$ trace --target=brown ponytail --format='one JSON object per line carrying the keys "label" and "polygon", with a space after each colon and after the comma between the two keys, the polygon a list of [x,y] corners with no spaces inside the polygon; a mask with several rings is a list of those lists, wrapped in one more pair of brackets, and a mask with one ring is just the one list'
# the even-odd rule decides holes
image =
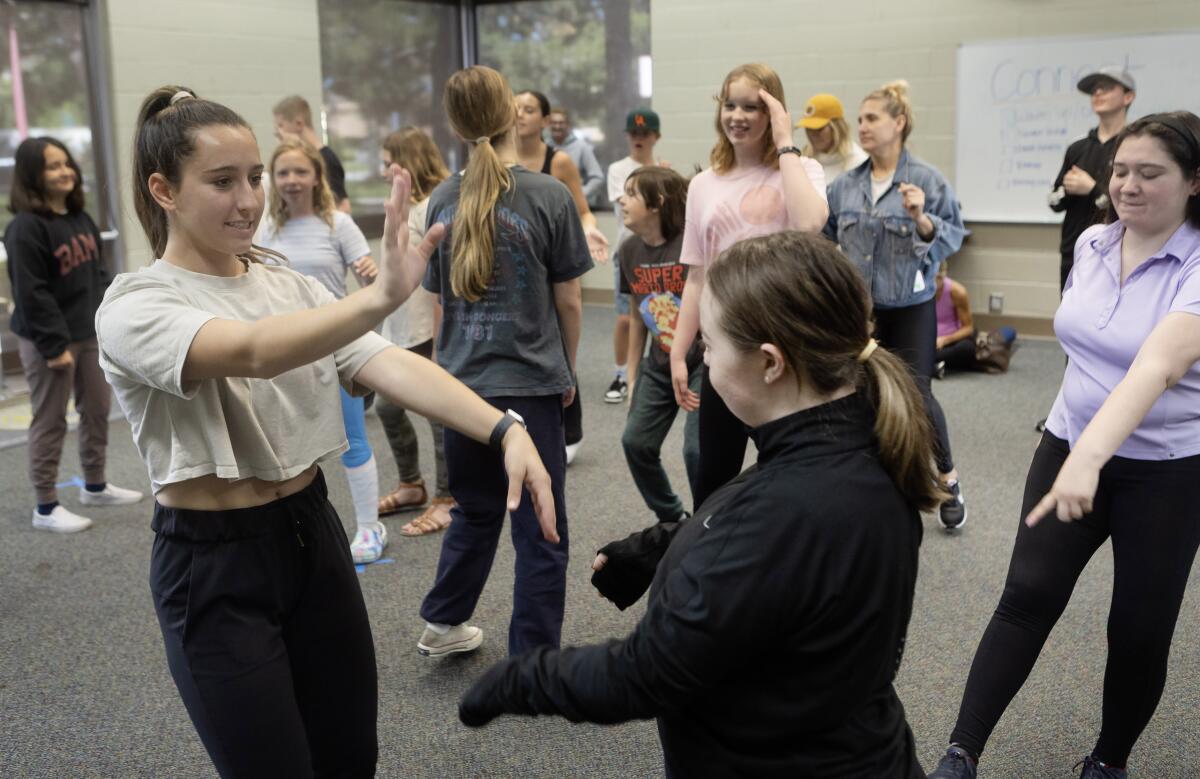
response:
{"label": "brown ponytail", "polygon": [[455,133],[473,146],[461,183],[459,203],[453,220],[450,276],[452,293],[470,302],[478,301],[487,290],[494,270],[495,206],[502,194],[512,187],[512,176],[493,148],[493,141],[503,137],[515,123],[514,97],[507,82],[499,72],[483,66],[474,66],[453,74],[447,82],[444,92],[444,102],[450,124]]}
{"label": "brown ponytail", "polygon": [[[180,186],[182,165],[194,151],[193,134],[201,127],[219,125],[251,129],[244,119],[224,105],[196,97],[192,90],[184,86],[168,85],[154,90],[143,101],[137,118],[133,150],[133,198],[136,213],[156,257],[161,257],[166,247],[169,231],[168,217],[152,196],[148,182],[152,174],[159,173],[174,187]],[[254,245],[250,251],[240,256],[244,261],[283,260],[282,254]]]}
{"label": "brown ponytail", "polygon": [[934,440],[928,414],[906,364],[884,349],[868,349],[871,305],[867,289],[857,269],[829,241],[793,230],[741,241],[722,254],[706,272],[706,286],[721,308],[720,328],[734,345],[749,352],[768,342],[777,346],[794,375],[812,383],[818,393],[828,395],[852,385],[865,395],[876,410],[875,430],[882,464],[901,493],[919,509],[931,509],[944,499],[933,462]]}

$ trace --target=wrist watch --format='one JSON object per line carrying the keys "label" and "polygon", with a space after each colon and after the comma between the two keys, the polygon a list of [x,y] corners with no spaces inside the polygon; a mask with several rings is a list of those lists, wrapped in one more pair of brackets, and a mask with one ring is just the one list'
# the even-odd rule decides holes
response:
{"label": "wrist watch", "polygon": [[794,145],[782,147],[777,149],[777,154],[781,157],[786,154],[790,154],[794,153],[798,156],[803,156],[802,150]]}
{"label": "wrist watch", "polygon": [[502,452],[502,441],[509,428],[514,424],[518,424],[523,428],[527,428],[524,419],[515,411],[508,409],[496,424],[491,433],[489,439],[489,447],[498,452]]}

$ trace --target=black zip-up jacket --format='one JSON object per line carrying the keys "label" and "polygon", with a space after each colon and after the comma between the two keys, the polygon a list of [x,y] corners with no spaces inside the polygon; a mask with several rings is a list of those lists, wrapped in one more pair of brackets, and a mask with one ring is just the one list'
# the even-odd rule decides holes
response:
{"label": "black zip-up jacket", "polygon": [[1063,254],[1073,253],[1077,239],[1087,227],[1103,221],[1106,211],[1097,206],[1096,201],[1100,196],[1106,194],[1111,173],[1112,158],[1115,151],[1115,136],[1102,144],[1098,139],[1098,128],[1093,128],[1086,136],[1072,143],[1065,152],[1063,164],[1053,184],[1054,191],[1062,186],[1065,174],[1076,164],[1094,178],[1096,183],[1092,191],[1085,195],[1066,195],[1051,209],[1057,212],[1065,212],[1061,235],[1060,250]]}
{"label": "black zip-up jacket", "polygon": [[[893,681],[899,665],[912,608],[922,527],[918,513],[900,494],[879,461],[873,432],[874,410],[857,394],[765,424],[752,432],[759,451],[759,462],[710,497],[692,519],[681,524],[656,571],[646,613],[630,636],[601,645],[562,649],[540,648],[497,664],[467,693],[459,715],[468,725],[481,725],[500,713],[559,714],[570,720],[609,723],[657,717],[668,777],[783,777],[871,779],[924,777]],[[650,538],[665,538],[661,528],[651,528]]]}
{"label": "black zip-up jacket", "polygon": [[102,257],[100,231],[87,213],[80,211],[62,215],[19,212],[4,232],[4,242],[7,255],[7,270],[12,288],[14,307],[10,326],[14,333],[33,342],[43,358],[52,359],[62,354],[70,342],[86,340],[95,336],[95,313],[111,280],[111,276]]}

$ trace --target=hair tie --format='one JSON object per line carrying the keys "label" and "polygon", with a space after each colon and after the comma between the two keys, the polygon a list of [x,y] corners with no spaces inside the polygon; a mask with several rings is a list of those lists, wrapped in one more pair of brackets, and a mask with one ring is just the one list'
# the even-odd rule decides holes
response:
{"label": "hair tie", "polygon": [[475,139],[473,143],[477,145],[484,143],[490,142],[490,137],[486,136],[482,136]]}
{"label": "hair tie", "polygon": [[872,337],[863,348],[856,358],[857,362],[861,363],[865,363],[877,348],[879,343]]}
{"label": "hair tie", "polygon": [[179,90],[170,99],[169,103],[170,107],[175,105],[182,100],[195,97],[196,96],[186,90]]}

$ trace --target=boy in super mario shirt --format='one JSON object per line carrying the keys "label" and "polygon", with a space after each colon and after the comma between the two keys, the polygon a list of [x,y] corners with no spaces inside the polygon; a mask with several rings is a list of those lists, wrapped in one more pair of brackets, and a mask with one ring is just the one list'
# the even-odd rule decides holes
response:
{"label": "boy in super mario shirt", "polygon": [[[620,202],[623,224],[632,234],[619,247],[616,259],[621,272],[621,293],[629,295],[631,318],[627,366],[631,384],[629,413],[621,442],[634,480],[646,503],[661,522],[676,521],[686,515],[683,502],[675,492],[661,463],[661,448],[679,410],[672,388],[669,357],[688,267],[680,262],[688,180],[668,168],[645,166],[634,171],[626,181]],[[697,412],[686,412],[683,454],[690,484],[695,480],[699,457]],[[702,347],[698,342],[688,354],[689,382],[694,392],[700,392]]]}

